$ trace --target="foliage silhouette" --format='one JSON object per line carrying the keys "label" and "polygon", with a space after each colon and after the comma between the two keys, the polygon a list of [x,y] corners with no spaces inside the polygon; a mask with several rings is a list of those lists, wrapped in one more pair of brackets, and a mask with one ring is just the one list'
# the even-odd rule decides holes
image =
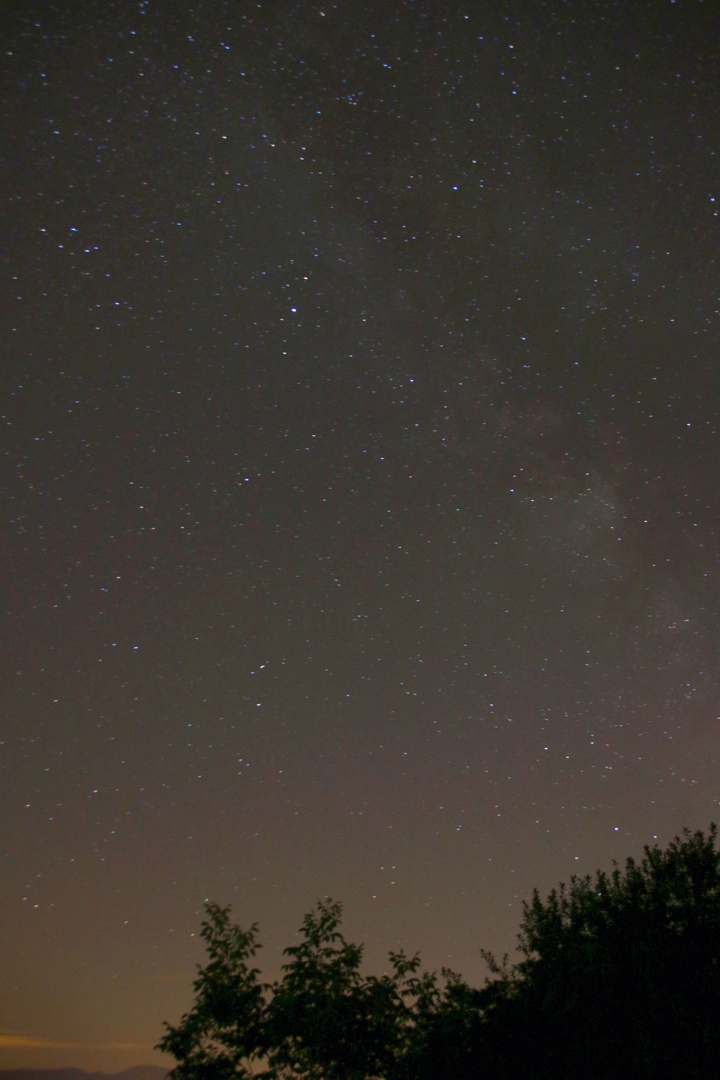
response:
{"label": "foliage silhouette", "polygon": [[362,947],[347,942],[339,930],[342,907],[333,901],[319,902],[302,923],[300,944],[286,948],[282,979],[263,984],[254,965],[257,927],[244,932],[230,922],[229,909],[208,903],[202,930],[210,961],[194,982],[195,1003],[176,1028],[168,1025],[158,1048],[175,1056],[174,1080],[242,1080],[253,1075],[270,1080],[443,1080],[511,1080],[644,1078],[720,1076],[720,866],[715,824],[707,834],[685,831],[664,850],[646,847],[642,861],[627,860],[624,870],[572,878],[542,900],[536,890],[524,908],[519,936],[519,962],[499,964],[485,952],[491,975],[481,989],[472,988],[453,972],[420,973],[420,957],[391,952],[389,972],[379,977],[361,974]]}
{"label": "foliage silhouette", "polygon": [[570,880],[570,885],[552,891],[543,903],[536,890],[525,906],[519,937],[520,960],[505,977],[493,1009],[486,1006],[482,1053],[489,1075],[563,1078],[580,1075],[595,1080],[627,1075],[639,1078],[719,1076],[720,1050],[720,852],[716,849],[717,829],[712,825],[708,836],[686,830],[663,851],[647,847],[640,863],[628,858],[624,869]]}
{"label": "foliage silhouette", "polygon": [[471,991],[454,972],[418,974],[420,959],[402,952],[390,953],[390,972],[379,977],[361,975],[362,948],[346,941],[340,931],[341,904],[322,900],[303,920],[301,944],[286,948],[282,979],[271,984],[258,982],[259,970],[249,964],[258,949],[255,925],[246,933],[230,923],[229,910],[209,902],[202,930],[210,961],[194,982],[195,1004],[175,1028],[165,1023],[166,1032],[157,1047],[179,1061],[172,1074],[175,1080],[226,1080],[253,1076],[267,1079],[301,1077],[311,1080],[364,1080],[368,1077],[418,1075],[414,1060],[431,1054],[439,1023],[452,1024],[465,1016],[459,1005]]}
{"label": "foliage silhouette", "polygon": [[184,1015],[178,1028],[165,1024],[166,1032],[158,1047],[173,1056],[179,1063],[172,1072],[176,1080],[221,1080],[254,1076],[253,1064],[266,1053],[265,1014],[265,985],[258,982],[259,969],[248,965],[257,952],[256,924],[246,933],[230,923],[229,910],[209,902],[206,906],[207,919],[202,924],[201,935],[205,941],[210,962],[200,972],[194,983],[195,1003],[190,1013]]}

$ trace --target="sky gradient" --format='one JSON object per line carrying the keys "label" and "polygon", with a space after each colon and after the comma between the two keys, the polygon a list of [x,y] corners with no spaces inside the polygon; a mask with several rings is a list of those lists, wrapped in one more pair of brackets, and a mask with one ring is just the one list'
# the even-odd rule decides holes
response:
{"label": "sky gradient", "polygon": [[717,819],[720,794],[719,326],[720,68],[717,6],[694,0],[327,3],[57,2],[10,4],[3,34],[2,398],[2,636],[0,640],[0,1067],[75,1065],[109,1071],[161,1059],[152,1046],[189,1005],[204,900],[230,904],[242,926],[258,921],[268,976],[318,896],[344,901],[346,935],[365,944],[368,965],[379,971],[389,948],[419,949],[428,968],[448,965],[479,983],[487,974],[478,950],[512,951],[525,897]]}

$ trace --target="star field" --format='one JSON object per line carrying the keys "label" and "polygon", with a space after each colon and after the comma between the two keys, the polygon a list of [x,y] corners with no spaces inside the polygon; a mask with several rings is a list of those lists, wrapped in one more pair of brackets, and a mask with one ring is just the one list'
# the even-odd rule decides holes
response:
{"label": "star field", "polygon": [[720,225],[717,13],[707,2],[311,3],[54,3],[12,5],[4,37],[1,382],[3,535],[0,756],[0,1065],[117,1068],[153,1059],[162,1026],[189,1008],[203,900],[229,903],[242,926],[259,920],[268,975],[317,896],[343,900],[347,936],[365,943],[369,965],[402,946],[481,983],[487,973],[478,950],[512,951],[524,898],[718,817],[719,776],[718,240]]}

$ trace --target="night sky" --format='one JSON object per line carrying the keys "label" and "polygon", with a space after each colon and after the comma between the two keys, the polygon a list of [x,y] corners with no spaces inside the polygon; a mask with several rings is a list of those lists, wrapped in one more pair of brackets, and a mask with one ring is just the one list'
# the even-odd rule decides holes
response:
{"label": "night sky", "polygon": [[152,1047],[190,1005],[204,900],[229,904],[242,926],[258,921],[268,977],[318,896],[344,901],[346,936],[365,943],[368,970],[382,971],[388,949],[420,950],[426,967],[448,965],[479,984],[487,973],[478,950],[513,951],[524,897],[696,828],[720,816],[720,276],[720,15],[703,0],[535,0],[454,2],[38,0],[3,4],[1,299],[2,625],[0,640],[0,1067],[76,1064],[110,1070],[161,1058]]}

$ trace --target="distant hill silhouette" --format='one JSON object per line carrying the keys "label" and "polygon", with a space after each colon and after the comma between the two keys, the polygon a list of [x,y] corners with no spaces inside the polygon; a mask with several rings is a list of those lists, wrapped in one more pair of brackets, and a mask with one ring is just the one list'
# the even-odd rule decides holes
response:
{"label": "distant hill silhouette", "polygon": [[90,1072],[77,1068],[71,1067],[52,1069],[18,1069],[0,1070],[0,1080],[165,1080],[169,1070],[160,1066],[150,1065],[137,1065],[114,1074],[110,1074],[99,1072]]}

